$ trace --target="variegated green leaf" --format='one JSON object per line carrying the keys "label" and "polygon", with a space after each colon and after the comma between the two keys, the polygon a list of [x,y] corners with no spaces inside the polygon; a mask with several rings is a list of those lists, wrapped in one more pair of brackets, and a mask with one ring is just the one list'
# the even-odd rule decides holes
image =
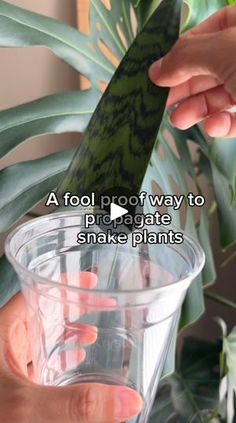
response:
{"label": "variegated green leaf", "polygon": [[211,15],[220,9],[228,5],[229,4],[227,0],[184,0],[188,7],[188,12],[184,27],[183,26],[183,31],[190,29],[205,20]]}
{"label": "variegated green leaf", "polygon": [[99,195],[109,190],[111,194],[116,194],[125,189],[133,193],[139,192],[153,148],[158,130],[160,126],[164,111],[168,93],[167,89],[157,87],[149,79],[147,70],[154,60],[168,52],[178,38],[180,21],[181,1],[164,0],[151,17],[137,37],[125,56],[115,74],[109,86],[103,96],[84,134],[83,139],[63,182],[60,186],[60,192],[70,191],[79,194],[90,194],[94,191]]}
{"label": "variegated green leaf", "polygon": [[58,152],[45,157],[35,160],[24,162],[11,166],[0,171],[0,232],[5,232],[18,220],[23,216],[47,195],[51,191],[55,189],[69,164],[74,152],[75,151]]}
{"label": "variegated green leaf", "polygon": [[72,92],[54,95],[21,105],[8,110],[0,111],[0,158],[7,154],[18,146],[27,139],[32,138],[38,135],[66,133],[67,132],[83,132],[86,127],[100,96],[98,90],[89,91]]}
{"label": "variegated green leaf", "polygon": [[71,27],[48,17],[31,12],[1,0],[0,3],[0,46],[11,47],[47,46],[56,55],[74,68],[85,75],[96,85],[100,79],[104,80],[104,75],[107,80],[113,75],[113,67],[107,58],[103,54],[98,45],[93,46],[93,49],[89,48],[89,41],[87,37]]}

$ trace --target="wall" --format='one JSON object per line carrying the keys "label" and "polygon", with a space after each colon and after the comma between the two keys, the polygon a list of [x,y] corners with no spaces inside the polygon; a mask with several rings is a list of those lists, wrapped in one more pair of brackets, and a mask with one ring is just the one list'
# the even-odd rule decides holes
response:
{"label": "wall", "polygon": [[[1,92],[0,101],[0,109],[4,109],[51,94],[59,92],[77,89],[79,85],[78,74],[69,67],[54,56],[50,51],[45,48],[37,47],[38,48],[14,49],[0,49],[0,56],[1,63],[0,74],[0,88]],[[38,138],[26,144],[8,157],[4,162],[0,162],[0,166],[12,163],[17,160],[34,158],[56,150],[60,150],[71,145],[75,145],[78,141],[78,135],[62,135],[60,136],[49,136]],[[76,26],[76,4],[74,0],[9,0],[9,3],[52,17],[67,24]]]}
{"label": "wall", "polygon": [[[79,80],[78,73],[58,59],[48,49],[41,47],[36,48],[26,48],[0,49],[0,60],[1,64],[0,71],[0,110],[12,107],[47,95],[67,91],[79,89]],[[79,134],[64,134],[38,137],[25,143],[0,161],[0,169],[16,162],[36,158],[57,151],[72,147],[77,145],[79,140]],[[25,8],[29,10],[49,16],[69,25],[76,27],[76,4],[75,0],[8,0],[9,3]],[[0,254],[3,248],[4,236],[0,236]]]}

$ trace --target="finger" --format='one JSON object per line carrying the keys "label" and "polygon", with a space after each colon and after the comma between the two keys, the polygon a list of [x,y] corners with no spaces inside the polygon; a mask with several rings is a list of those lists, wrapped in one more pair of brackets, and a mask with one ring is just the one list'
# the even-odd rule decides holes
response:
{"label": "finger", "polygon": [[32,419],[38,423],[79,423],[113,423],[122,422],[133,418],[138,415],[142,408],[142,399],[138,393],[126,387],[97,384],[88,383],[90,384],[81,384],[64,388],[38,387],[32,391]]}
{"label": "finger", "polygon": [[234,102],[230,95],[225,90],[223,86],[219,86],[203,93],[198,94],[182,102],[174,111],[171,116],[171,121],[174,126],[180,129],[184,130],[189,128],[195,124],[199,122],[204,120],[211,115],[224,110],[233,106]]}
{"label": "finger", "polygon": [[[74,272],[62,273],[58,281],[64,285],[73,286],[71,287],[81,288],[81,291],[75,291],[67,289],[62,289],[60,292],[61,297],[67,302],[64,307],[64,316],[65,320],[78,319],[81,315],[98,312],[105,311],[110,311],[114,310],[117,304],[115,299],[109,298],[100,298],[89,291],[96,287],[98,283],[98,278],[96,274],[90,271],[86,272]],[[92,335],[91,332],[88,336],[92,336],[92,339],[94,339],[94,331]],[[83,289],[88,291],[83,291]]]}
{"label": "finger", "polygon": [[236,137],[236,115],[232,113],[228,112],[220,112],[208,118],[205,122],[204,127],[209,136],[214,137],[220,137],[231,138]]}
{"label": "finger", "polygon": [[168,108],[181,101],[192,96],[205,91],[209,90],[218,86],[222,83],[216,78],[211,76],[197,76],[192,78],[188,81],[175,87],[171,88],[167,103],[167,108]]}
{"label": "finger", "polygon": [[[115,299],[109,298],[99,298],[92,293],[88,292],[89,293],[83,292],[85,293],[78,293],[76,298],[77,302],[80,306],[80,315],[104,311],[111,311],[115,309],[117,303]],[[97,286],[99,281],[97,275],[92,272],[69,272],[71,273],[61,275],[61,281],[66,284],[78,287],[79,288],[91,290]]]}
{"label": "finger", "polygon": [[[98,282],[98,279],[96,274],[92,272],[68,272],[66,273],[62,273],[59,278],[59,282],[64,285],[71,287],[79,288],[84,289],[91,289],[95,288]],[[66,302],[64,308],[64,316],[66,320],[70,316],[74,315],[73,314],[79,318],[79,316],[85,313],[83,305],[84,303],[81,299],[80,293],[72,290],[66,289],[61,289],[60,294],[65,301]],[[69,304],[69,302],[73,302],[75,304]],[[86,294],[81,294],[84,295],[86,298]],[[78,304],[81,306],[78,308]]]}
{"label": "finger", "polygon": [[[54,371],[58,371],[58,373],[68,372],[74,370],[78,366],[85,360],[86,356],[86,352],[84,349],[80,348],[76,348],[74,344],[72,344],[71,349],[67,349],[71,347],[70,346],[69,344],[66,344],[57,355],[52,358],[53,363],[52,364],[53,369]],[[48,363],[50,368],[50,360]]]}
{"label": "finger", "polygon": [[97,298],[97,297],[93,295],[81,294],[79,298],[79,304],[81,304],[80,313],[81,315],[102,312],[110,312],[115,310],[117,306],[117,302],[115,299],[111,298]]}
{"label": "finger", "polygon": [[[164,58],[153,63],[149,70],[150,79],[156,84],[160,86],[164,86],[173,87],[183,83],[196,76],[212,76],[221,80],[221,75],[219,75],[222,67],[219,66],[219,60],[220,54],[215,54],[215,49],[211,47],[217,43],[217,34],[211,34],[209,35],[198,35],[186,38],[181,37],[172,50]],[[221,62],[224,57],[220,57]]]}
{"label": "finger", "polygon": [[[182,84],[192,78],[198,76],[212,76],[216,78],[224,85],[228,92],[231,92],[232,96],[236,98],[236,87],[235,83],[236,77],[236,65],[232,51],[234,51],[234,41],[236,34],[236,27],[226,29],[220,32],[206,35],[192,35],[188,37],[181,37],[170,52],[163,58],[153,63],[149,69],[149,74],[150,78],[156,85],[170,87],[174,87]],[[215,45],[217,45],[217,54],[215,54]]]}
{"label": "finger", "polygon": [[74,287],[87,289],[91,289],[95,288],[98,282],[98,279],[96,274],[91,272],[69,272],[60,275],[60,282],[66,285],[74,286]]}
{"label": "finger", "polygon": [[[68,272],[70,273],[60,275],[60,281],[61,283],[79,288],[91,290],[97,286],[98,282],[98,278],[96,274],[92,272]],[[77,303],[80,304],[80,315],[85,313],[84,305],[88,304],[88,309],[91,305],[92,309],[92,312],[101,311],[105,311],[109,309],[109,311],[113,310],[116,305],[116,300],[111,298],[98,298],[93,294],[89,292],[88,293],[78,293],[77,299]],[[66,298],[66,291],[63,291],[63,298],[67,299]]]}
{"label": "finger", "polygon": [[19,371],[25,375],[27,375],[27,368],[28,364],[32,361],[32,356],[29,338],[28,333],[28,329],[25,323],[21,320],[16,320],[12,325],[6,335],[6,338],[3,346],[3,350],[7,358],[6,363],[9,367],[10,371],[13,370],[18,373]]}
{"label": "finger", "polygon": [[0,308],[0,319],[1,329],[4,325],[4,327],[9,327],[16,319],[20,319],[24,321],[26,321],[27,320],[26,315],[26,308],[25,301],[23,295],[19,293],[12,298],[1,310]]}
{"label": "finger", "polygon": [[236,25],[236,6],[234,5],[232,6],[226,7],[221,9],[215,13],[213,14],[207,19],[186,33],[186,36],[190,34],[205,34],[217,32]]}
{"label": "finger", "polygon": [[[64,316],[65,320],[69,322],[72,320],[77,320],[81,315],[102,312],[110,312],[115,310],[117,306],[117,301],[112,298],[99,298],[99,296],[92,293],[82,293],[84,294],[76,293],[72,293],[72,297],[68,299],[68,304],[64,306]],[[63,296],[63,299],[66,299],[68,294],[66,291]],[[71,304],[69,303],[71,299]]]}
{"label": "finger", "polygon": [[28,335],[28,329],[27,322],[25,301],[22,294],[17,294],[10,302],[1,309],[0,314],[0,324],[1,328],[0,335],[0,347],[1,351],[0,356],[0,363],[1,367],[8,371],[13,369],[17,372],[27,374],[27,364],[32,361],[32,357]]}
{"label": "finger", "polygon": [[79,323],[66,323],[65,330],[62,335],[58,338],[58,342],[65,342],[70,340],[71,341],[76,344],[83,344],[90,345],[97,341],[97,337],[98,331],[96,327],[95,326]]}

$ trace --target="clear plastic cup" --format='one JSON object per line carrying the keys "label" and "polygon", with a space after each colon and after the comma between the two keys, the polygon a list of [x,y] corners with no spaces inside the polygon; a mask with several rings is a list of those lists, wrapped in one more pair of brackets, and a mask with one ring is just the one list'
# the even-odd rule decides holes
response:
{"label": "clear plastic cup", "polygon": [[[199,274],[204,264],[204,254],[200,246],[185,234],[182,245],[142,244],[133,248],[130,239],[126,245],[78,245],[77,234],[81,231],[86,232],[84,225],[84,212],[66,212],[53,214],[32,220],[15,229],[8,237],[6,243],[6,254],[18,274],[27,305],[30,325],[34,369],[36,381],[41,384],[59,386],[91,382],[129,386],[139,392],[143,399],[144,405],[142,412],[132,423],[146,423],[149,415],[171,342],[175,336],[181,307],[187,291],[193,279]],[[166,231],[165,228],[148,226],[149,231]],[[88,231],[100,232],[99,227],[95,226]]]}

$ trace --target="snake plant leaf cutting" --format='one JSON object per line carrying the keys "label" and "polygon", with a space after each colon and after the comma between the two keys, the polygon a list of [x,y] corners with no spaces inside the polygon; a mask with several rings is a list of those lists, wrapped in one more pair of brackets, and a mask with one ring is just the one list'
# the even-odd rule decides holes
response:
{"label": "snake plant leaf cutting", "polygon": [[118,195],[124,191],[137,195],[140,190],[161,123],[168,94],[168,89],[155,86],[150,80],[148,74],[148,68],[155,61],[167,53],[178,39],[179,33],[182,0],[164,0],[153,13],[142,29],[125,55],[100,101],[83,136],[82,140],[73,160],[58,190],[60,194],[69,191],[78,195],[90,195],[93,191],[99,196],[107,192]]}

